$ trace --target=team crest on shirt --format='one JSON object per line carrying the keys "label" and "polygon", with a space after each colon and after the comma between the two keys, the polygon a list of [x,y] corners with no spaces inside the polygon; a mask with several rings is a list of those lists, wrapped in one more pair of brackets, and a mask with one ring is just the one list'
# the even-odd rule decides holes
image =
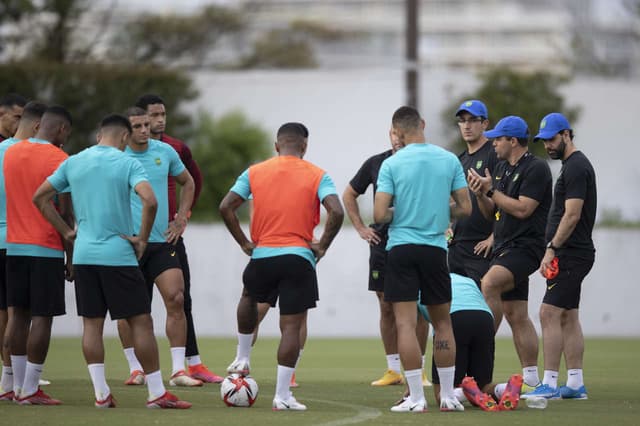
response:
{"label": "team crest on shirt", "polygon": [[517,181],[519,177],[519,173],[517,173],[514,175],[513,182]]}
{"label": "team crest on shirt", "polygon": [[482,165],[483,165],[483,161],[482,160],[478,160],[480,161],[477,161],[476,165],[476,169],[481,169]]}
{"label": "team crest on shirt", "polygon": [[156,165],[161,165],[162,163],[161,159],[159,158],[155,158],[155,161]]}
{"label": "team crest on shirt", "polygon": [[379,278],[379,271],[375,270],[373,270],[372,273],[372,277],[375,281],[376,280]]}

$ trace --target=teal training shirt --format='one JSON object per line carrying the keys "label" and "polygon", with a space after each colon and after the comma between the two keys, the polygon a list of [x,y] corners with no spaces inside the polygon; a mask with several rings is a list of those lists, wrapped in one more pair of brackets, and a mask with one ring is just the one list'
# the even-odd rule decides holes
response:
{"label": "teal training shirt", "polygon": [[131,214],[130,192],[140,183],[148,180],[142,165],[116,148],[98,145],[88,148],[69,158],[47,179],[56,190],[70,189],[74,211],[78,226],[73,255],[73,264],[84,265],[127,266],[137,266],[138,262],[132,245],[120,235],[133,235],[133,222]]}
{"label": "teal training shirt", "polygon": [[[149,139],[148,148],[142,152],[137,152],[132,150],[127,146],[125,150],[126,154],[140,162],[148,176],[158,204],[157,212],[150,236],[149,241],[151,243],[166,242],[165,232],[169,223],[168,212],[168,176],[179,176],[186,168],[180,159],[178,154],[170,145],[154,139]],[[138,196],[132,190],[131,195],[131,209],[134,223],[134,227],[136,234],[140,231],[142,204]]]}
{"label": "teal training shirt", "polygon": [[[492,315],[492,313],[476,283],[473,279],[453,273],[451,273],[452,303],[451,301],[450,313],[461,311],[475,310],[484,311]],[[428,313],[424,305],[418,303],[418,307],[420,312],[427,321],[429,321]]]}
{"label": "teal training shirt", "polygon": [[18,139],[12,138],[8,138],[0,143],[0,249],[6,249],[7,245],[6,238],[7,234],[6,213],[6,193],[4,183],[4,174],[3,170],[4,156],[7,149],[19,141]]}
{"label": "teal training shirt", "polygon": [[387,193],[393,195],[394,214],[389,229],[389,237],[386,249],[389,250],[398,245],[408,244],[429,245],[447,249],[446,239],[444,234],[449,225],[450,219],[449,199],[452,192],[467,186],[465,176],[459,159],[452,153],[432,144],[415,143],[408,145],[382,163],[378,177],[377,188],[378,193]]}

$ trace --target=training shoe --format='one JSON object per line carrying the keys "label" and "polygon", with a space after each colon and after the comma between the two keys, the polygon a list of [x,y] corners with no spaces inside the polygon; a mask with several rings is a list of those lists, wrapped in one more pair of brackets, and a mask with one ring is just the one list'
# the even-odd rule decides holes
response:
{"label": "training shoe", "polygon": [[288,399],[284,400],[280,399],[276,397],[273,399],[272,410],[275,411],[284,411],[288,410],[293,411],[304,411],[308,408],[305,405],[300,403],[291,395]]}
{"label": "training shoe", "polygon": [[139,370],[134,370],[130,375],[128,379],[125,380],[124,384],[127,385],[144,385],[146,381],[145,375],[144,375],[143,371]]}
{"label": "training shoe", "polygon": [[52,383],[49,381],[44,379],[40,379],[39,382],[39,386],[44,386],[49,385]]}
{"label": "training shoe", "polygon": [[505,389],[503,394],[500,399],[498,406],[500,411],[504,411],[515,410],[521,397],[520,392],[523,385],[523,379],[522,375],[518,374],[513,374],[510,378]]}
{"label": "training shoe", "polygon": [[440,407],[440,412],[450,412],[457,411],[461,412],[464,411],[464,406],[454,397],[450,398],[441,398]]}
{"label": "training shoe", "polygon": [[195,387],[202,386],[203,384],[202,380],[195,379],[186,374],[185,370],[180,370],[171,376],[169,383],[170,386]]}
{"label": "training shoe", "polygon": [[291,376],[290,387],[296,388],[300,386],[299,385],[296,381],[295,373]]}
{"label": "training shoe", "polygon": [[588,399],[587,391],[583,384],[579,389],[574,389],[570,387],[566,386],[562,386],[559,388],[559,392],[562,399],[569,399],[584,400]]}
{"label": "training shoe", "polygon": [[531,386],[527,384],[523,381],[523,383],[520,390],[520,394],[523,395],[530,392],[534,391],[537,387],[541,386],[541,382],[534,386]]}
{"label": "training shoe", "polygon": [[494,399],[489,395],[481,391],[478,386],[476,381],[471,377],[465,377],[462,381],[461,385],[464,395],[471,404],[480,408],[484,411],[498,411],[498,405]]}
{"label": "training shoe", "polygon": [[389,409],[393,412],[404,412],[419,413],[423,413],[427,411],[427,401],[423,398],[418,402],[413,402],[409,397],[403,399]]}
{"label": "training shoe", "polygon": [[236,359],[228,366],[227,370],[228,374],[239,374],[243,376],[248,376],[250,373],[250,366],[249,361],[245,359],[241,360]]}
{"label": "training shoe", "polygon": [[0,394],[0,401],[12,401],[15,399],[13,390],[3,393]]}
{"label": "training shoe", "polygon": [[61,405],[63,401],[57,400],[52,398],[46,394],[39,388],[34,394],[25,397],[21,397],[16,400],[17,403],[21,405]]}
{"label": "training shoe", "polygon": [[201,381],[204,383],[221,383],[224,378],[215,374],[208,369],[204,364],[199,364],[188,367],[188,375],[193,378]]}
{"label": "training shoe", "polygon": [[404,384],[404,379],[401,373],[396,372],[392,370],[387,370],[380,379],[371,382],[371,386],[380,386],[399,385]]}
{"label": "training shoe", "polygon": [[174,395],[167,391],[160,397],[151,401],[147,401],[146,405],[148,409],[149,408],[174,409],[186,409],[191,408],[192,404],[188,402],[179,400],[177,396]]}
{"label": "training shoe", "polygon": [[432,385],[432,384],[428,379],[426,374],[423,370],[422,377],[422,383],[423,387],[431,387]]}
{"label": "training shoe", "polygon": [[109,394],[108,397],[101,401],[97,400],[95,402],[95,407],[98,408],[115,408],[116,406],[116,401],[113,397],[112,394]]}
{"label": "training shoe", "polygon": [[560,392],[557,388],[553,388],[545,384],[541,384],[540,386],[536,387],[536,389],[520,396],[521,399],[527,399],[530,397],[542,397],[553,400],[561,398]]}

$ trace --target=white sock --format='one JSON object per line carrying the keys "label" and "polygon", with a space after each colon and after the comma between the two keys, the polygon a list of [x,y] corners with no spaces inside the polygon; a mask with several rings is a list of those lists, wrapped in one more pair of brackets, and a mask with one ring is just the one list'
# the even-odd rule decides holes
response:
{"label": "white sock", "polygon": [[104,401],[108,397],[110,393],[110,389],[106,381],[105,375],[105,371],[104,362],[99,364],[88,364],[88,368],[94,388],[95,396],[97,401]]}
{"label": "white sock", "polygon": [[130,373],[132,373],[137,370],[139,371],[143,371],[143,368],[137,358],[133,347],[129,347],[131,348],[124,348],[124,353],[126,358],[129,365]]}
{"label": "white sock", "polygon": [[13,389],[16,399],[21,395],[24,381],[27,359],[27,355],[10,355],[14,377]]}
{"label": "white sock", "polygon": [[495,396],[499,399],[498,400],[501,398],[505,391],[507,386],[507,383],[500,383],[495,386],[494,391]]}
{"label": "white sock", "polygon": [[401,369],[401,362],[400,357],[398,353],[394,354],[392,354],[386,355],[388,369],[397,373],[400,373]]}
{"label": "white sock", "polygon": [[530,386],[537,386],[540,382],[539,377],[538,370],[537,366],[528,366],[523,368],[523,375],[524,383]]}
{"label": "white sock", "polygon": [[583,374],[583,369],[569,369],[567,373],[568,373],[567,384],[565,385],[573,389],[578,389],[584,385]]}
{"label": "white sock", "polygon": [[161,371],[159,370],[152,373],[146,374],[146,379],[148,390],[149,396],[148,400],[151,401],[157,399],[165,394],[166,390],[162,381]]}
{"label": "white sock", "polygon": [[176,373],[185,369],[185,355],[186,347],[173,347],[170,348],[172,360],[172,375]]}
{"label": "white sock", "polygon": [[252,346],[253,334],[247,334],[237,333],[238,340],[237,355],[237,359],[240,360],[247,359],[245,360],[250,361],[251,350]]}
{"label": "white sock", "polygon": [[24,381],[22,392],[22,397],[27,396],[35,394],[37,392],[43,368],[43,364],[37,364],[27,361],[26,365]]}
{"label": "white sock", "polygon": [[299,354],[295,364],[295,368],[297,368],[298,364],[299,363],[302,356],[303,352],[304,349],[300,349],[299,352]]}
{"label": "white sock", "polygon": [[454,395],[458,400],[458,401],[462,403],[466,401],[468,401],[467,400],[462,389],[463,388],[458,387],[456,388],[454,388]]}
{"label": "white sock", "polygon": [[558,376],[558,371],[546,370],[544,370],[543,382],[542,383],[549,386],[553,388],[557,388]]}
{"label": "white sock", "polygon": [[455,365],[450,367],[437,367],[437,370],[440,381],[441,388],[440,393],[440,397],[441,399],[454,397],[454,387]]}
{"label": "white sock", "polygon": [[193,366],[203,364],[199,355],[193,355],[195,356],[190,356],[186,357],[187,363],[189,367]]}
{"label": "white sock", "polygon": [[291,379],[295,371],[295,368],[278,365],[277,368],[276,398],[283,400],[287,400],[291,395],[290,390],[290,385]]}
{"label": "white sock", "polygon": [[13,390],[13,370],[11,366],[4,366],[3,364],[2,371],[2,375],[0,381],[0,392],[5,393],[9,392]]}
{"label": "white sock", "polygon": [[424,391],[422,383],[422,369],[416,369],[412,370],[405,370],[404,374],[407,384],[409,388],[409,396],[412,402],[417,403],[424,399]]}

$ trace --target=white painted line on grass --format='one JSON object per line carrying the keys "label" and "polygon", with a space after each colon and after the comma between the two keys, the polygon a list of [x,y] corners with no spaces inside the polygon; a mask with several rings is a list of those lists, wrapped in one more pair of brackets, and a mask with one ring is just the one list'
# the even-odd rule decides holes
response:
{"label": "white painted line on grass", "polygon": [[348,408],[358,412],[355,416],[340,419],[316,425],[317,426],[338,426],[354,424],[364,422],[379,417],[382,413],[378,409],[371,407],[340,402],[326,400],[305,398],[305,401],[311,401]]}

